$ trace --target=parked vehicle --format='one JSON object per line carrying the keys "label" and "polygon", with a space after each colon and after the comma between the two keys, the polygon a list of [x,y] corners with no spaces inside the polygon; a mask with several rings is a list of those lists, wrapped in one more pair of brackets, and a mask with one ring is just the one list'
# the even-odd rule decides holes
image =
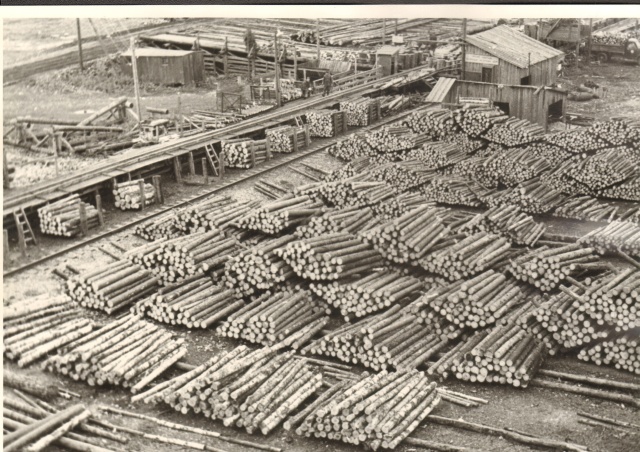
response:
{"label": "parked vehicle", "polygon": [[593,43],[591,50],[596,56],[601,63],[605,63],[614,58],[621,59],[626,62],[634,62],[640,65],[640,41],[635,38],[630,38],[623,43],[618,45],[608,44],[601,44]]}

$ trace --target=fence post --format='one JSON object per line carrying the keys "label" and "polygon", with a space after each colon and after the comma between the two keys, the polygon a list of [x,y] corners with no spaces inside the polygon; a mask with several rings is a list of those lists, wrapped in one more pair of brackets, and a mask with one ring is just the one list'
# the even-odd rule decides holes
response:
{"label": "fence post", "polygon": [[251,164],[251,168],[254,168],[256,164],[255,155],[255,145],[253,141],[252,140],[250,148]]}
{"label": "fence post", "polygon": [[145,190],[145,186],[144,179],[140,179],[138,182],[138,185],[140,197],[140,209],[141,211],[145,209],[146,205]]}
{"label": "fence post", "polygon": [[201,160],[203,176],[203,180],[204,184],[208,185],[209,183],[207,166],[207,162],[206,158],[202,158]]}
{"label": "fence post", "polygon": [[175,178],[177,183],[182,183],[181,166],[179,161],[179,157],[175,156],[177,157],[174,157],[174,168]]}
{"label": "fence post", "polygon": [[194,159],[193,152],[189,152],[188,156],[189,160],[189,166],[190,174],[191,176],[195,176],[195,164]]}
{"label": "fence post", "polygon": [[101,196],[100,194],[96,192],[95,198],[96,202],[96,207],[98,214],[99,223],[102,228],[104,225],[104,218],[102,210],[102,205]]}
{"label": "fence post", "polygon": [[81,230],[83,235],[86,236],[88,235],[88,228],[85,204],[81,201],[79,203],[79,208],[80,222]]}
{"label": "fence post", "polygon": [[164,200],[161,186],[160,181],[161,180],[159,175],[156,175],[152,176],[152,182],[154,186],[155,192],[155,196],[158,203],[163,204],[164,204]]}

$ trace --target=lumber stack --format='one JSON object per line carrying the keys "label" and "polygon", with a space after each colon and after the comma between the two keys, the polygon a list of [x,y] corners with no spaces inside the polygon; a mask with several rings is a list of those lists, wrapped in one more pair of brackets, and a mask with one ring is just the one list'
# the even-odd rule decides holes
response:
{"label": "lumber stack", "polygon": [[41,233],[48,235],[71,237],[76,236],[82,232],[81,219],[81,210],[85,210],[87,229],[95,228],[100,225],[99,218],[99,214],[96,208],[90,204],[83,202],[80,198],[78,194],[72,194],[66,198],[46,205],[38,209],[38,215]]}
{"label": "lumber stack", "polygon": [[482,204],[471,187],[472,183],[468,180],[459,176],[438,176],[430,179],[429,183],[422,185],[418,189],[428,201],[434,201],[445,204],[454,205],[460,205],[472,207],[478,207]]}
{"label": "lumber stack", "polygon": [[155,201],[155,187],[151,184],[145,183],[142,181],[134,180],[132,181],[118,183],[114,189],[113,193],[115,200],[115,207],[116,207],[122,210],[132,210],[139,209],[146,205],[153,204]]}
{"label": "lumber stack", "polygon": [[310,219],[307,224],[298,227],[295,232],[296,237],[301,238],[312,238],[321,235],[343,232],[353,234],[368,230],[380,223],[374,216],[374,211],[368,207],[364,207],[352,206],[339,209],[333,209],[326,211],[322,216],[315,216]]}
{"label": "lumber stack", "polygon": [[607,225],[594,230],[579,239],[578,242],[586,246],[592,247],[600,253],[614,252],[621,251],[639,259],[640,257],[640,225],[627,221],[613,221]]}
{"label": "lumber stack", "polygon": [[129,315],[119,320],[110,323],[58,349],[58,353],[48,358],[43,364],[44,370],[69,376],[75,380],[86,381],[90,386],[111,384],[130,388],[134,392],[145,387],[185,356],[187,352],[183,339],[174,339],[173,335],[144,320],[138,316]]}
{"label": "lumber stack", "polygon": [[397,218],[418,207],[426,205],[433,207],[435,207],[435,203],[431,202],[427,202],[424,196],[417,192],[404,192],[388,200],[371,206],[372,210],[379,219],[385,221],[391,220]]}
{"label": "lumber stack", "polygon": [[156,218],[153,218],[135,226],[134,234],[148,241],[154,241],[160,239],[170,239],[178,237],[182,235],[183,231],[181,227],[179,227],[179,221],[176,212],[173,210]]}
{"label": "lumber stack", "polygon": [[269,235],[277,234],[287,229],[304,224],[312,217],[320,215],[324,212],[324,203],[312,200],[309,196],[304,195],[300,196],[287,195],[281,198],[262,206],[251,210],[234,222],[235,226],[243,229],[250,230],[259,231]]}
{"label": "lumber stack", "polygon": [[395,263],[415,263],[428,254],[433,247],[450,233],[450,229],[446,227],[440,217],[438,209],[434,209],[431,205],[427,204],[409,211],[398,218],[364,232],[360,234],[366,242],[371,244],[385,259]]}
{"label": "lumber stack", "polygon": [[640,331],[636,330],[627,331],[607,338],[607,339],[580,350],[577,356],[582,360],[595,363],[597,365],[611,365],[620,370],[625,370],[640,375],[640,344],[639,337]]}
{"label": "lumber stack", "polygon": [[608,267],[599,262],[599,258],[593,254],[594,250],[590,248],[584,248],[577,244],[569,244],[569,245],[551,248],[546,246],[535,249],[513,260],[507,269],[517,279],[533,285],[543,292],[548,292],[554,289],[568,277],[587,271],[599,271]]}
{"label": "lumber stack", "polygon": [[347,126],[367,126],[379,119],[380,119],[380,104],[379,100],[365,97],[359,97],[361,98],[352,99],[340,102],[340,110],[346,114]]}
{"label": "lumber stack", "polygon": [[183,208],[177,213],[178,219],[178,224],[182,231],[191,234],[198,232],[208,232],[216,230],[227,232],[233,222],[240,218],[253,209],[258,207],[260,203],[259,201],[238,202],[228,197],[215,196]]}
{"label": "lumber stack", "polygon": [[349,161],[353,160],[357,158],[372,155],[375,153],[372,147],[366,138],[366,135],[362,134],[352,133],[347,137],[330,146],[327,151],[331,155],[342,160]]}
{"label": "lumber stack", "polygon": [[147,317],[157,321],[173,325],[180,325],[190,328],[207,328],[216,322],[220,321],[244,306],[244,302],[238,299],[236,293],[230,289],[213,282],[210,277],[202,275],[195,275],[179,283],[169,285],[160,289],[150,296],[137,302],[132,309],[132,313]]}
{"label": "lumber stack", "polygon": [[394,449],[419,426],[437,406],[441,399],[434,382],[430,382],[425,373],[416,371],[388,373],[384,371],[346,385],[318,404],[306,417],[296,431],[299,435],[325,437],[351,444],[364,444],[375,451],[379,447]]}
{"label": "lumber stack", "polygon": [[570,167],[567,173],[568,176],[574,179],[581,184],[590,192],[594,192],[607,188],[637,175],[637,171],[632,161],[628,159],[622,154],[618,148],[611,148],[598,153],[583,160],[579,163]]}
{"label": "lumber stack", "polygon": [[313,110],[306,113],[307,122],[309,126],[309,132],[311,137],[334,137],[344,133],[347,131],[347,114],[343,111],[339,111],[323,109],[324,110]]}
{"label": "lumber stack", "polygon": [[231,140],[226,140],[222,142],[222,150],[225,156],[225,163],[227,167],[236,168],[250,168],[269,159],[270,157],[267,140],[257,140],[233,139]]}
{"label": "lumber stack", "polygon": [[425,270],[442,276],[451,281],[467,278],[489,269],[498,268],[505,265],[515,254],[508,239],[497,235],[485,232],[479,232],[454,243],[444,242],[449,246],[444,246],[422,258],[419,263]]}
{"label": "lumber stack", "polygon": [[505,149],[499,152],[495,152],[487,158],[484,164],[485,168],[485,172],[506,186],[511,187],[535,177],[548,170],[552,167],[546,159],[530,154],[526,147],[521,149]]}
{"label": "lumber stack", "polygon": [[313,281],[328,280],[336,280],[364,272],[368,272],[383,265],[383,259],[380,253],[371,246],[355,236],[347,233],[333,233],[307,239],[303,239],[291,242],[275,250],[275,254],[285,261],[299,277]]}
{"label": "lumber stack", "polygon": [[539,125],[530,123],[528,120],[510,117],[505,121],[490,128],[486,133],[482,134],[482,138],[495,143],[501,144],[506,146],[513,147],[539,140],[544,136],[544,129]]}
{"label": "lumber stack", "polygon": [[266,139],[271,153],[290,153],[295,152],[302,148],[307,146],[309,142],[308,130],[304,127],[281,126],[265,130]]}
{"label": "lumber stack", "polygon": [[138,299],[144,297],[157,290],[161,279],[141,266],[133,263],[128,260],[122,260],[111,264],[98,266],[95,270],[87,271],[69,278],[66,285],[66,291],[69,297],[81,306],[93,309],[101,310],[110,315],[116,311],[134,303]]}
{"label": "lumber stack", "polygon": [[410,276],[406,276],[399,272],[386,270],[379,270],[369,274],[360,276],[350,281],[334,281],[326,283],[312,283],[308,286],[314,293],[339,310],[347,322],[353,317],[358,318],[389,307],[406,299],[415,298],[423,284],[420,280]]}
{"label": "lumber stack", "polygon": [[47,356],[58,348],[91,332],[94,326],[93,322],[80,317],[79,312],[66,296],[51,297],[47,296],[41,296],[25,300],[3,310],[3,342],[4,354],[8,359],[16,361],[21,368]]}
{"label": "lumber stack", "polygon": [[574,196],[569,198],[552,212],[555,217],[559,217],[577,219],[587,221],[602,222],[600,221],[611,222],[616,218],[618,208],[600,201],[598,199],[588,196]]}
{"label": "lumber stack", "polygon": [[503,123],[509,118],[500,111],[496,109],[481,107],[479,108],[464,108],[453,111],[453,117],[458,126],[468,135],[472,137],[479,137],[484,135],[493,127],[498,124]]}
{"label": "lumber stack", "polygon": [[235,290],[239,296],[249,296],[271,288],[280,283],[284,282],[294,274],[292,268],[274,251],[296,240],[295,236],[287,235],[279,238],[270,238],[241,252],[229,260],[225,267],[225,274],[227,286]]}
{"label": "lumber stack", "polygon": [[508,238],[515,244],[533,246],[547,229],[545,223],[536,223],[531,216],[527,215],[516,206],[506,205],[502,205],[493,207],[486,211],[475,216],[469,221],[460,227],[459,232],[470,234],[485,231],[504,236]]}
{"label": "lumber stack", "polygon": [[265,345],[271,345],[286,340],[292,348],[297,349],[322,329],[330,321],[328,316],[330,312],[325,305],[314,300],[309,291],[301,290],[294,292],[284,290],[272,294],[268,292],[259,297],[231,316],[217,328],[217,334],[228,337],[244,339],[250,342]]}
{"label": "lumber stack", "polygon": [[187,372],[134,397],[133,401],[142,400],[146,403],[155,403],[164,402],[183,415],[191,412],[200,413],[209,418],[222,420],[225,426],[244,427],[249,434],[259,430],[266,435],[281,423],[322,385],[322,374],[313,372],[305,360],[296,360],[288,353],[278,355],[274,352],[284,345],[263,348],[252,351],[245,346],[240,346],[230,351],[214,357],[191,371]]}
{"label": "lumber stack", "polygon": [[452,112],[446,109],[440,109],[431,108],[417,111],[408,116],[402,123],[410,128],[414,133],[427,134],[434,140],[441,140],[446,137],[461,136],[457,133],[460,129],[453,117]]}

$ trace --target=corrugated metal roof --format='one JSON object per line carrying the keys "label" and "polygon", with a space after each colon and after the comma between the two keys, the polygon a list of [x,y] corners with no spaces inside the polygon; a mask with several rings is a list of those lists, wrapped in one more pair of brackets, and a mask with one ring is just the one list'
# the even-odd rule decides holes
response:
{"label": "corrugated metal roof", "polygon": [[530,64],[533,65],[546,60],[564,55],[561,51],[540,42],[521,33],[516,31],[505,25],[502,25],[486,31],[465,37],[467,42],[495,56],[520,68],[527,68],[529,63],[529,53],[530,55]]}
{"label": "corrugated metal roof", "polygon": [[[178,57],[187,55],[193,53],[193,51],[181,50],[159,49],[161,48],[144,47],[146,48],[136,48],[135,52],[137,57]],[[122,53],[122,56],[131,56],[131,50],[129,49]]]}
{"label": "corrugated metal roof", "polygon": [[457,79],[443,77],[439,79],[427,98],[426,101],[429,102],[443,102],[446,96]]}

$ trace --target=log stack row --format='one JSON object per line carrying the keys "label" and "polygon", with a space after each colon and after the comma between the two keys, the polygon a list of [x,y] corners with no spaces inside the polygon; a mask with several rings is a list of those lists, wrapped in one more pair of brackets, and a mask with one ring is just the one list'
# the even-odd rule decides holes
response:
{"label": "log stack row", "polygon": [[234,222],[235,227],[247,230],[259,231],[271,235],[280,233],[286,230],[304,224],[312,217],[322,215],[325,209],[322,202],[312,200],[309,196],[304,195],[300,196],[286,195],[281,198],[257,208],[253,209]]}
{"label": "log stack row", "polygon": [[473,207],[478,207],[482,204],[472,187],[470,181],[462,177],[456,176],[441,176],[430,179],[429,183],[423,185],[418,188],[419,192],[423,194],[427,200],[434,201],[445,204],[466,206]]}
{"label": "log stack row", "polygon": [[177,212],[179,228],[186,233],[192,234],[198,232],[206,232],[217,230],[228,232],[231,224],[232,223],[260,205],[259,201],[238,202],[230,198],[215,196],[190,205]]}
{"label": "log stack row", "polygon": [[409,127],[399,126],[386,126],[366,135],[366,139],[370,147],[378,153],[382,154],[389,153],[393,153],[410,150],[427,142],[429,138],[426,134],[422,135],[413,133]]}
{"label": "log stack row", "polygon": [[490,128],[487,132],[482,135],[483,138],[489,141],[511,147],[517,146],[540,140],[544,134],[544,129],[539,125],[530,123],[528,120],[510,117],[504,122]]}
{"label": "log stack row", "polygon": [[377,217],[381,220],[391,220],[397,218],[418,207],[427,205],[431,207],[435,207],[435,203],[426,201],[425,197],[418,192],[404,192],[388,200],[371,206],[371,208]]}
{"label": "log stack row", "polygon": [[467,158],[467,153],[459,146],[452,143],[440,142],[431,142],[423,144],[420,148],[411,150],[407,154],[407,158],[412,159],[416,159],[420,161],[428,168],[435,169],[444,168],[458,163]]}
{"label": "log stack row", "polygon": [[343,111],[328,110],[324,110],[314,110],[306,113],[307,122],[309,126],[309,132],[311,137],[334,137],[347,132],[347,113]]}
{"label": "log stack row", "polygon": [[100,225],[99,218],[99,214],[96,208],[90,204],[83,202],[77,194],[72,194],[66,198],[46,205],[38,209],[38,215],[40,226],[40,231],[46,235],[50,235],[68,237],[74,237],[82,232],[81,219],[81,209],[85,212],[87,228],[89,229],[98,227]]}
{"label": "log stack row", "polygon": [[570,218],[586,221],[590,221],[599,222],[603,221],[610,222],[616,219],[618,208],[598,200],[598,199],[588,196],[575,196],[568,199],[554,210],[553,215],[557,217]]}
{"label": "log stack row", "polygon": [[518,206],[523,211],[532,214],[541,214],[550,212],[561,204],[566,198],[562,193],[540,180],[540,178],[535,178],[522,183],[516,187],[499,192],[493,196],[486,199],[487,204],[492,207],[501,204],[510,204]]}
{"label": "log stack row", "polygon": [[482,136],[490,129],[496,125],[504,122],[509,118],[500,111],[496,109],[481,107],[466,108],[458,109],[453,112],[453,118],[462,131],[472,137],[478,137]]}
{"label": "log stack row", "polygon": [[352,99],[340,102],[340,110],[346,114],[346,124],[349,126],[359,126],[357,127],[367,126],[379,119],[380,119],[380,104],[379,100],[365,97],[359,97],[361,98]]}
{"label": "log stack row", "polygon": [[530,154],[527,148],[519,149],[505,149],[494,153],[488,157],[484,163],[484,170],[486,174],[493,178],[498,182],[510,187],[516,186],[518,184],[533,178],[550,169],[551,165],[546,159]]}
{"label": "log stack row", "polygon": [[387,183],[365,180],[362,174],[346,180],[342,180],[334,182],[326,182],[310,184],[296,188],[296,195],[307,195],[315,199],[321,199],[325,204],[341,208],[349,206],[362,207],[370,206],[393,199],[397,193],[396,189]]}
{"label": "log stack row", "polygon": [[637,258],[640,258],[640,225],[627,221],[613,221],[607,225],[592,231],[579,239],[579,243],[593,248],[601,253],[621,251]]}
{"label": "log stack row", "polygon": [[146,205],[153,204],[155,201],[155,190],[154,185],[135,180],[134,180],[128,182],[118,183],[114,189],[113,193],[115,200],[115,207],[116,207],[122,210],[132,210],[139,209]]}
{"label": "log stack row", "polygon": [[267,129],[265,133],[268,143],[270,153],[291,153],[308,146],[309,142],[309,132],[307,126],[303,127],[281,126],[271,129]]}
{"label": "log stack row", "polygon": [[364,134],[352,133],[347,137],[330,146],[328,149],[328,154],[345,161],[350,161],[360,157],[369,156],[375,153],[373,149],[366,139],[366,135]]}
{"label": "log stack row", "polygon": [[321,235],[343,232],[353,234],[368,230],[380,223],[374,216],[374,211],[368,207],[359,207],[355,206],[329,210],[320,216],[315,216],[310,219],[307,224],[298,227],[295,232],[296,237],[308,239]]}
{"label": "log stack row", "polygon": [[397,191],[402,192],[423,185],[436,175],[435,171],[429,168],[419,160],[412,160],[408,159],[400,162],[382,164],[371,167],[367,172],[367,177],[373,180],[384,182],[394,187]]}
{"label": "log stack row", "polygon": [[159,217],[148,220],[135,226],[134,234],[148,241],[154,241],[160,239],[171,239],[183,235],[183,231],[181,227],[179,227],[179,221],[176,212],[173,210]]}
{"label": "log stack row", "polygon": [[527,246],[533,246],[546,231],[546,227],[544,223],[536,223],[531,216],[527,215],[516,206],[504,205],[493,207],[486,211],[473,217],[472,219],[460,227],[459,232],[470,234],[485,231],[501,235],[507,237],[514,243]]}
{"label": "log stack row", "polygon": [[225,166],[233,168],[250,168],[269,159],[270,155],[267,143],[267,140],[257,140],[235,139],[233,140],[226,140],[222,142],[222,150],[225,156]]}
{"label": "log stack row", "polygon": [[446,109],[436,108],[431,109],[420,110],[413,113],[403,120],[403,124],[411,128],[414,133],[429,134],[435,140],[441,140],[446,137],[461,136],[458,133],[460,129],[453,117],[452,112]]}
{"label": "log stack row", "polygon": [[616,369],[625,370],[640,376],[640,344],[639,337],[640,331],[636,330],[630,330],[588,347],[581,349],[577,357],[582,360],[592,362],[598,365],[613,365]]}

